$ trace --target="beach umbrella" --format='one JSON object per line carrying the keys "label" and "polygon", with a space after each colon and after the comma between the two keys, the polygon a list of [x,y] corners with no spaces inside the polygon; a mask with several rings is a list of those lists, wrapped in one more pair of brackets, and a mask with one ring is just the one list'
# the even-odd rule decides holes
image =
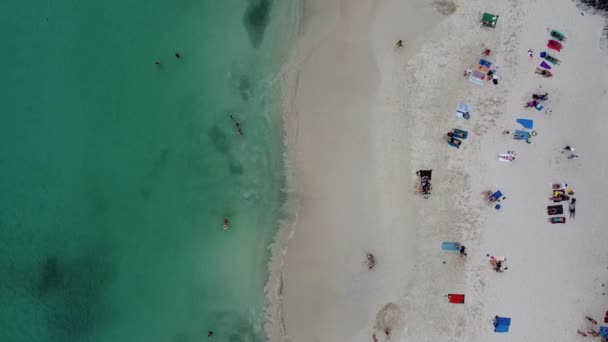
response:
{"label": "beach umbrella", "polygon": [[529,119],[523,119],[519,118],[520,119],[515,120],[525,128],[529,129],[533,129],[533,120]]}

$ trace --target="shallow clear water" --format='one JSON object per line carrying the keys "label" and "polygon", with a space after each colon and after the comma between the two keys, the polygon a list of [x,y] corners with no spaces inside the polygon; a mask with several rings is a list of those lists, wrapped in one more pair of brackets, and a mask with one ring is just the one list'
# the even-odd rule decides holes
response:
{"label": "shallow clear water", "polygon": [[[207,330],[213,330],[215,341],[262,341],[269,246],[275,232],[283,199],[282,126],[280,118],[278,70],[285,57],[294,17],[294,1],[248,0],[184,0],[180,2],[120,0],[98,2],[25,0],[1,2],[0,38],[3,43],[0,101],[0,250],[0,341],[167,341],[182,342],[207,340]],[[238,136],[230,112],[241,122],[244,136]],[[223,217],[231,218],[230,230],[222,230]]]}

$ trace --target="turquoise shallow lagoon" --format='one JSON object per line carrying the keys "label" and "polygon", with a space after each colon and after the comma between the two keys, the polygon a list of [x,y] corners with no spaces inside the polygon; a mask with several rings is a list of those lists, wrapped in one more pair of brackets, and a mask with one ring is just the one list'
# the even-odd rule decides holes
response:
{"label": "turquoise shallow lagoon", "polygon": [[[141,341],[185,342],[207,340],[207,330],[214,330],[213,341],[263,341],[266,298],[263,291],[268,275],[269,245],[274,237],[284,201],[283,140],[278,72],[287,55],[296,15],[295,0],[159,1],[112,0],[97,2],[69,0],[8,0],[0,3],[1,66],[0,167],[0,342]],[[230,113],[242,124],[243,136],[238,135]],[[222,230],[223,217],[230,217],[230,230]]]}

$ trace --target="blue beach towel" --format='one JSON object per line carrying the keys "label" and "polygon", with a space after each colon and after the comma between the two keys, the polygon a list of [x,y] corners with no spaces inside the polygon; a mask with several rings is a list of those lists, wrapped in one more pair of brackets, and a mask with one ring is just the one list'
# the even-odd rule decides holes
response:
{"label": "blue beach towel", "polygon": [[529,119],[522,119],[520,118],[515,121],[520,124],[525,128],[528,129],[533,129],[533,120]]}
{"label": "blue beach towel", "polygon": [[530,137],[530,133],[526,131],[516,130],[514,135],[514,139],[517,140],[528,140]]}
{"label": "blue beach towel", "polygon": [[599,332],[600,336],[604,338],[608,338],[608,327],[604,326],[602,326],[601,328],[600,326]]}
{"label": "blue beach towel", "polygon": [[505,333],[509,331],[510,324],[511,322],[511,318],[505,317],[497,317],[495,323],[495,327],[494,331],[498,333]]}
{"label": "blue beach towel", "polygon": [[484,59],[480,59],[479,64],[488,68],[490,68],[492,64],[493,63]]}
{"label": "blue beach towel", "polygon": [[443,242],[442,244],[442,248],[443,250],[454,251],[458,251],[460,246],[461,245],[457,242]]}

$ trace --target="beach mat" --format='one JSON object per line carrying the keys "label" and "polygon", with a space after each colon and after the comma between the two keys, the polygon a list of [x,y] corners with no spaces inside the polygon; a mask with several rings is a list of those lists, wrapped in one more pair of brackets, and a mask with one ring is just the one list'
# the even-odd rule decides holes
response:
{"label": "beach mat", "polygon": [[514,135],[514,139],[517,140],[526,140],[530,138],[530,133],[526,131],[516,130]]}
{"label": "beach mat", "polygon": [[511,162],[512,161],[516,158],[515,157],[513,154],[509,154],[504,153],[500,154],[499,155],[498,160],[501,161]]}
{"label": "beach mat", "polygon": [[461,245],[457,242],[443,242],[442,244],[442,248],[443,250],[452,251],[458,251],[460,246]]}
{"label": "beach mat", "polygon": [[545,69],[550,70],[552,67],[544,61],[542,61],[540,65],[541,67]]}
{"label": "beach mat", "polygon": [[464,304],[465,300],[465,295],[463,294],[448,294],[448,300],[450,303],[459,304]]}
{"label": "beach mat", "polygon": [[555,40],[549,40],[547,44],[547,47],[556,51],[560,52],[562,48],[563,47],[561,43]]}
{"label": "beach mat", "polygon": [[552,205],[554,206],[549,206],[547,207],[547,211],[548,215],[558,215],[563,214],[563,205]]}
{"label": "beach mat", "polygon": [[548,219],[549,222],[553,224],[562,224],[566,222],[566,218],[564,217],[552,217]]}
{"label": "beach mat", "polygon": [[509,331],[509,329],[511,322],[511,318],[505,317],[501,317],[497,316],[495,320],[494,327],[495,327],[494,332],[501,333],[505,333]]}

